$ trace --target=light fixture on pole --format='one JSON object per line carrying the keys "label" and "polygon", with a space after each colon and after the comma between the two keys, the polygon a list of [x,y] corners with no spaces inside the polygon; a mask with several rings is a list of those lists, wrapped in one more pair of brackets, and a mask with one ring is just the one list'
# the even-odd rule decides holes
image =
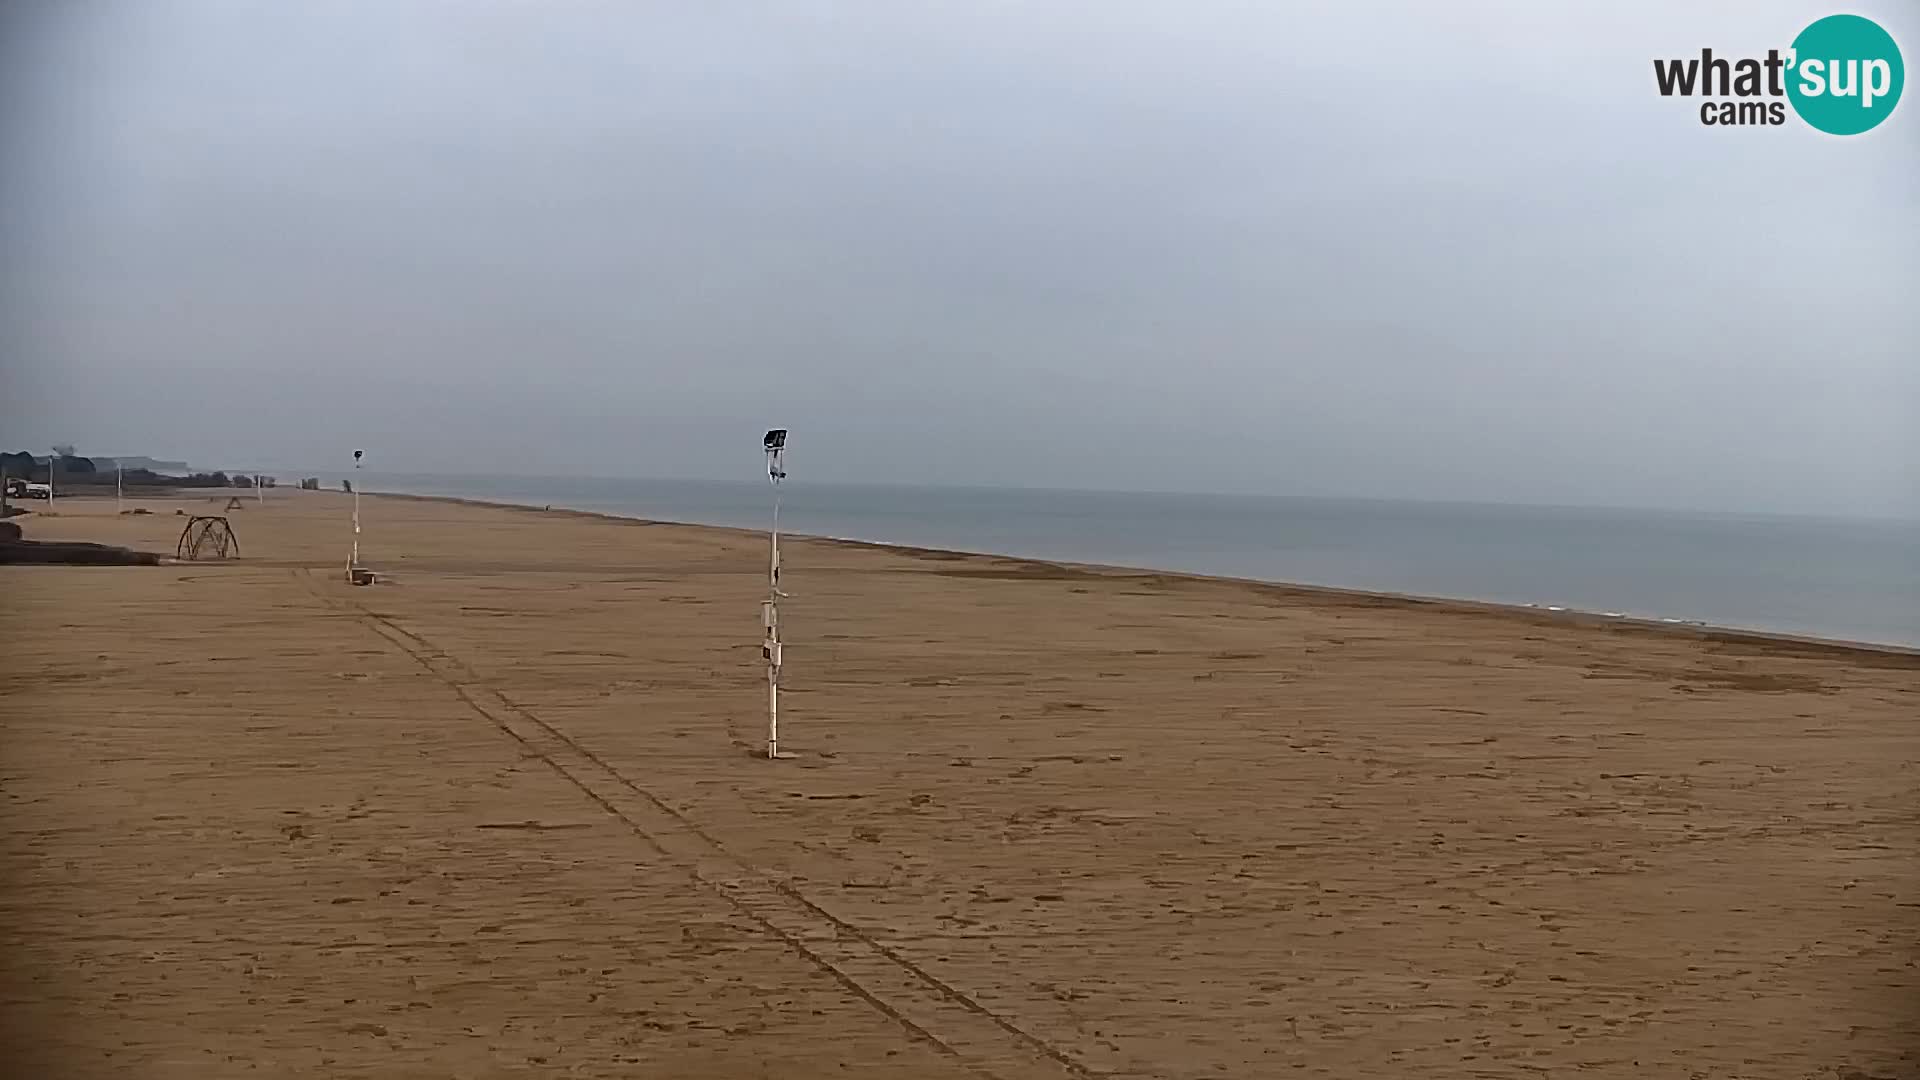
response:
{"label": "light fixture on pole", "polygon": [[787,596],[780,588],[779,518],[781,483],[785,478],[784,453],[787,429],[773,429],[766,432],[762,443],[767,459],[767,475],[774,489],[773,517],[770,533],[769,596],[763,603],[763,656],[767,663],[768,699],[768,726],[767,755],[770,760],[794,756],[778,749],[778,692],[783,653],[779,632],[778,599]]}
{"label": "light fixture on pole", "polygon": [[357,449],[353,451],[355,479],[352,483],[353,507],[352,513],[353,529],[352,547],[347,572],[349,582],[356,585],[369,583],[372,577],[359,565],[358,548],[361,530],[360,505],[360,491],[361,485],[358,481],[364,451]]}

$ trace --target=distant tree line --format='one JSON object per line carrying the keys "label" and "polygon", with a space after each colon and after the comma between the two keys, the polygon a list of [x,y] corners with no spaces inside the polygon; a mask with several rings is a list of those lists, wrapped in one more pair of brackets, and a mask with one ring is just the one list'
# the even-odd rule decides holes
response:
{"label": "distant tree line", "polygon": [[[176,476],[159,474],[143,468],[123,470],[117,478],[127,486],[186,488],[253,488],[256,477],[246,474],[228,474],[223,471]],[[112,469],[100,470],[92,459],[71,454],[61,454],[57,459],[56,488],[111,485],[116,484],[116,474]],[[49,481],[49,462],[36,462],[31,452],[0,452],[0,474],[42,484]],[[276,487],[275,478],[262,475],[259,479],[262,487]]]}
{"label": "distant tree line", "polygon": [[[46,482],[51,461],[36,463],[33,453],[24,452],[0,452],[0,469],[6,476],[20,478],[33,482]],[[63,479],[89,476],[96,473],[95,463],[89,458],[66,454],[58,456],[58,475]]]}

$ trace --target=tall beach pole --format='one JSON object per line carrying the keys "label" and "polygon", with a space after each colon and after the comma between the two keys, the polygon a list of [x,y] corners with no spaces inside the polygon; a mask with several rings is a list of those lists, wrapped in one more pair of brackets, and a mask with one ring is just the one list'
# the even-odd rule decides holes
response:
{"label": "tall beach pole", "polygon": [[353,532],[352,545],[348,567],[348,580],[353,581],[355,570],[359,567],[358,548],[361,530],[360,505],[360,484],[359,480],[363,451],[356,449],[353,453],[354,462],[353,501],[352,516]]}
{"label": "tall beach pole", "polygon": [[767,663],[768,701],[768,724],[767,755],[770,760],[790,756],[779,751],[778,694],[783,649],[779,634],[778,599],[787,595],[780,590],[779,522],[781,482],[785,478],[784,453],[787,429],[772,429],[763,438],[763,448],[767,458],[767,473],[774,490],[772,525],[770,531],[769,594],[763,605],[763,656]]}

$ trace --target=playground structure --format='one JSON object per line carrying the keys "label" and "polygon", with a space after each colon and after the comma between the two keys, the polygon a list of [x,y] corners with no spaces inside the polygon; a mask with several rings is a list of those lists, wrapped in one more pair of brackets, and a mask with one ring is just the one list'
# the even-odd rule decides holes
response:
{"label": "playground structure", "polygon": [[189,518],[176,545],[176,558],[189,561],[202,561],[221,560],[240,557],[240,544],[226,517],[197,515]]}

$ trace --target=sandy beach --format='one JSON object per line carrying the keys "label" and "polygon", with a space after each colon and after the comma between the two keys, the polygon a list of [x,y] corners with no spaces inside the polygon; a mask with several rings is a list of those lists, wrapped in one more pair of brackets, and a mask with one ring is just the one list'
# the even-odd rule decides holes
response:
{"label": "sandy beach", "polygon": [[[244,559],[155,567],[0,567],[4,684],[0,1030],[9,1075],[44,1077],[1260,1077],[1893,1078],[1920,1074],[1920,657],[1148,573],[805,541],[787,545],[785,762],[763,760],[765,685],[758,644],[766,539],[743,532],[401,498],[368,498],[362,557],[386,582],[346,585],[347,496],[282,491],[230,513]],[[113,498],[70,498],[22,521],[29,538],[99,541],[170,553],[187,513],[219,512],[226,495],[131,499],[151,516],[115,516]]]}

